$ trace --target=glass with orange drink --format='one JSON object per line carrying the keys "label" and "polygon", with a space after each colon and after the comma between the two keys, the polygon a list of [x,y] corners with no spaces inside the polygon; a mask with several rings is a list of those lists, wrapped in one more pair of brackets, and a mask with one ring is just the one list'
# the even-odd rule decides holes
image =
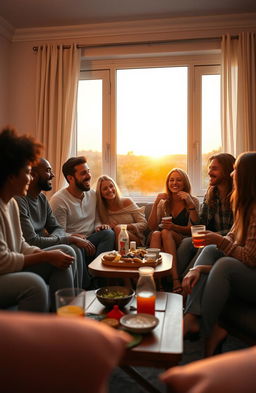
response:
{"label": "glass with orange drink", "polygon": [[205,242],[205,234],[201,233],[202,232],[206,230],[206,229],[205,225],[193,225],[195,226],[191,226],[191,230],[193,246],[196,248],[202,248],[206,245]]}
{"label": "glass with orange drink", "polygon": [[85,315],[85,305],[86,293],[83,289],[77,288],[66,288],[58,290],[55,294],[57,315],[68,317],[76,317]]}

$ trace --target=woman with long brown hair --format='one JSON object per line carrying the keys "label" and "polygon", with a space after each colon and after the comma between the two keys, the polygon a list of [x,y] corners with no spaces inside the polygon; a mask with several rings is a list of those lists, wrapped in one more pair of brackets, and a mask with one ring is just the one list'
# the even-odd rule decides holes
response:
{"label": "woman with long brown hair", "polygon": [[[176,250],[183,238],[190,235],[190,229],[191,225],[197,222],[199,218],[198,216],[199,204],[199,200],[191,195],[191,186],[188,176],[185,171],[179,168],[173,168],[167,175],[165,186],[166,192],[158,194],[154,202],[148,221],[148,226],[152,231],[150,243],[150,247],[160,248],[164,252],[172,254],[173,257],[172,268],[173,292],[182,293],[182,289],[178,274],[176,255]],[[170,220],[163,220],[163,218],[169,216]]]}
{"label": "woman with long brown hair", "polygon": [[234,295],[241,299],[256,303],[256,294],[255,290],[256,278],[256,171],[256,152],[247,152],[240,155],[235,162],[233,174],[234,189],[231,198],[231,203],[234,216],[234,224],[229,233],[224,237],[217,233],[206,231],[205,236],[207,245],[198,258],[195,265],[183,279],[183,289],[189,294],[185,310],[184,323],[184,335],[190,332],[194,333],[199,331],[201,317],[206,337],[206,356],[212,355],[217,345],[228,333],[218,325],[218,320],[230,295]]}

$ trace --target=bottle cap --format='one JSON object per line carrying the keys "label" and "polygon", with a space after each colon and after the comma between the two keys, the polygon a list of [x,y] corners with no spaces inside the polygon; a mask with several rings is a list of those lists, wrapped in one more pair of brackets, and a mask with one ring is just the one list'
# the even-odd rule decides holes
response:
{"label": "bottle cap", "polygon": [[143,275],[152,274],[154,273],[154,269],[153,267],[145,266],[146,267],[141,267],[137,270],[139,270],[139,274]]}
{"label": "bottle cap", "polygon": [[121,229],[125,229],[126,230],[127,229],[127,225],[125,224],[121,224]]}

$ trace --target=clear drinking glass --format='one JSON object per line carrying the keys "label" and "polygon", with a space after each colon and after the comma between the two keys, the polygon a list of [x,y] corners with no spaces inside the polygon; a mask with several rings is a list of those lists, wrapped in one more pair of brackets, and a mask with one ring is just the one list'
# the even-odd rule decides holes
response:
{"label": "clear drinking glass", "polygon": [[86,291],[80,288],[65,288],[59,290],[55,292],[57,314],[61,316],[70,317],[85,316],[86,295]]}
{"label": "clear drinking glass", "polygon": [[191,226],[191,230],[193,246],[196,248],[202,248],[206,245],[205,242],[205,234],[199,232],[202,232],[206,230],[206,229],[205,225],[193,225],[195,226]]}

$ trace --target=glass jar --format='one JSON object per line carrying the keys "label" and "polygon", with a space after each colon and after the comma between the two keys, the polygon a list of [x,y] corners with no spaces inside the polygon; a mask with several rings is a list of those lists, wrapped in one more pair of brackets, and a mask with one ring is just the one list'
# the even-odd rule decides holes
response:
{"label": "glass jar", "polygon": [[154,272],[154,268],[150,267],[140,267],[139,270],[139,278],[137,284],[136,291],[137,309],[137,313],[155,314],[156,289],[154,280],[153,276]]}

